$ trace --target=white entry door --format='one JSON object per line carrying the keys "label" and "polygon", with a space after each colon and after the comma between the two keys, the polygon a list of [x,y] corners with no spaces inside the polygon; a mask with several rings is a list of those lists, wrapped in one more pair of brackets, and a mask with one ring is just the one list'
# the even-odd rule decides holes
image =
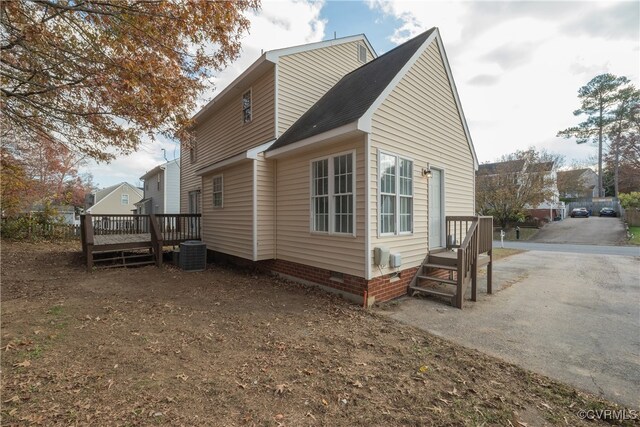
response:
{"label": "white entry door", "polygon": [[429,180],[428,209],[429,231],[429,249],[440,248],[445,246],[444,237],[444,224],[443,187],[444,189],[443,175],[442,171],[437,169],[431,168],[432,176]]}

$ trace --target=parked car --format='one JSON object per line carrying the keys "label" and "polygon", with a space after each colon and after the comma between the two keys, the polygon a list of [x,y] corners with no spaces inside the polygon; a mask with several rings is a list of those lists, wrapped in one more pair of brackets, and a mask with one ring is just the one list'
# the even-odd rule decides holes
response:
{"label": "parked car", "polygon": [[570,215],[573,218],[579,217],[583,217],[588,218],[590,215],[589,211],[585,208],[577,208],[573,209]]}
{"label": "parked car", "polygon": [[606,208],[602,208],[599,213],[602,218],[602,216],[617,217],[617,213],[614,209],[605,207]]}

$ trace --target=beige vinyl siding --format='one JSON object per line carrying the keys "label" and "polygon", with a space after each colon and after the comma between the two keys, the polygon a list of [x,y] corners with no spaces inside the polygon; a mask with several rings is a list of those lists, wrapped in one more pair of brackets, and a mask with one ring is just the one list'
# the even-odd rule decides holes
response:
{"label": "beige vinyl siding", "polygon": [[[277,243],[276,258],[317,267],[360,277],[364,277],[364,244],[365,240],[364,203],[364,142],[362,136],[343,142],[309,151],[286,158],[277,160],[276,167],[277,184],[276,237]],[[349,151],[355,149],[356,194],[355,225],[356,236],[323,235],[310,232],[310,177],[311,161],[317,158]]]}
{"label": "beige vinyl siding", "polygon": [[257,260],[273,259],[275,256],[275,200],[274,161],[265,159],[261,153],[256,161],[257,219]]}
{"label": "beige vinyl siding", "polygon": [[201,177],[195,175],[195,170],[228,158],[269,141],[273,140],[275,132],[274,83],[274,69],[272,68],[252,84],[252,121],[245,124],[242,119],[242,108],[241,99],[246,90],[238,91],[227,100],[225,104],[203,118],[195,127],[196,139],[196,162],[192,163],[189,155],[189,151],[185,149],[181,156],[181,195],[180,204],[182,212],[188,212],[188,192],[200,188]]}
{"label": "beige vinyl siding", "polygon": [[[418,266],[426,256],[428,245],[428,179],[422,177],[421,170],[429,165],[444,170],[445,190],[445,215],[473,215],[474,168],[473,159],[437,45],[434,40],[373,115],[370,158],[371,188],[370,209],[371,221],[371,250],[377,246],[386,246],[402,255],[402,269]],[[379,150],[403,156],[413,160],[414,196],[414,234],[406,236],[378,237],[378,154]],[[379,270],[372,262],[372,275],[376,276],[391,271],[387,269]]]}
{"label": "beige vinyl siding", "polygon": [[[253,259],[253,211],[252,207],[253,163],[250,159],[239,164],[222,170],[213,172],[202,177],[202,237],[208,249],[248,259]],[[223,208],[213,208],[213,176],[223,175]]]}
{"label": "beige vinyl siding", "polygon": [[[139,202],[143,197],[142,190],[133,187],[127,183],[124,183],[117,188],[90,208],[89,207],[91,214],[133,214],[136,208],[135,203]],[[128,194],[128,204],[124,205],[121,202],[121,198],[123,194]]]}
{"label": "beige vinyl siding", "polygon": [[[358,45],[367,46],[361,40],[284,56],[279,59],[278,68],[278,135],[282,135],[296,120],[312,106],[332,87],[345,75],[364,64],[358,60]],[[367,49],[367,62],[373,58],[373,54]]]}

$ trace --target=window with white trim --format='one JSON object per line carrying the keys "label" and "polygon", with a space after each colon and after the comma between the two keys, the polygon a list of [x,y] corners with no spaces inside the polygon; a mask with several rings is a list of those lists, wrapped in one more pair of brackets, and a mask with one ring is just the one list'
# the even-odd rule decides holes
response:
{"label": "window with white trim", "polygon": [[379,235],[393,235],[409,233],[413,233],[413,161],[395,155],[379,152],[379,192],[380,196],[379,203]]}
{"label": "window with white trim", "polygon": [[213,177],[213,208],[223,208],[223,179],[222,175]]}
{"label": "window with white trim", "polygon": [[331,234],[353,234],[355,229],[354,203],[355,199],[354,195],[355,179],[354,169],[355,153],[348,153],[312,161],[311,167],[311,231],[316,232],[325,232]]}
{"label": "window with white trim", "polygon": [[249,90],[243,94],[242,99],[242,105],[243,123],[251,122],[252,118],[252,95],[251,90]]}
{"label": "window with white trim", "polygon": [[127,194],[121,194],[121,205],[128,205],[129,203],[129,195]]}
{"label": "window with white trim", "polygon": [[361,44],[358,44],[358,58],[359,62],[364,63],[366,63],[367,59],[367,51],[365,46]]}

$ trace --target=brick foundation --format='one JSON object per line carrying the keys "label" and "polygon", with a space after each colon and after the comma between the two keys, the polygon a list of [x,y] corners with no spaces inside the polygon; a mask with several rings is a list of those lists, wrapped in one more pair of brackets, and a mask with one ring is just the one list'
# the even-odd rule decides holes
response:
{"label": "brick foundation", "polygon": [[417,271],[418,267],[410,268],[397,272],[374,278],[367,281],[365,278],[346,274],[336,274],[329,270],[278,259],[274,260],[267,260],[255,262],[235,256],[212,251],[208,251],[208,260],[216,262],[228,263],[243,267],[254,268],[264,272],[272,272],[293,280],[297,280],[305,283],[317,285],[328,291],[340,294],[344,297],[359,304],[363,303],[366,290],[367,302],[369,306],[376,302],[384,302],[407,294],[407,288]]}

